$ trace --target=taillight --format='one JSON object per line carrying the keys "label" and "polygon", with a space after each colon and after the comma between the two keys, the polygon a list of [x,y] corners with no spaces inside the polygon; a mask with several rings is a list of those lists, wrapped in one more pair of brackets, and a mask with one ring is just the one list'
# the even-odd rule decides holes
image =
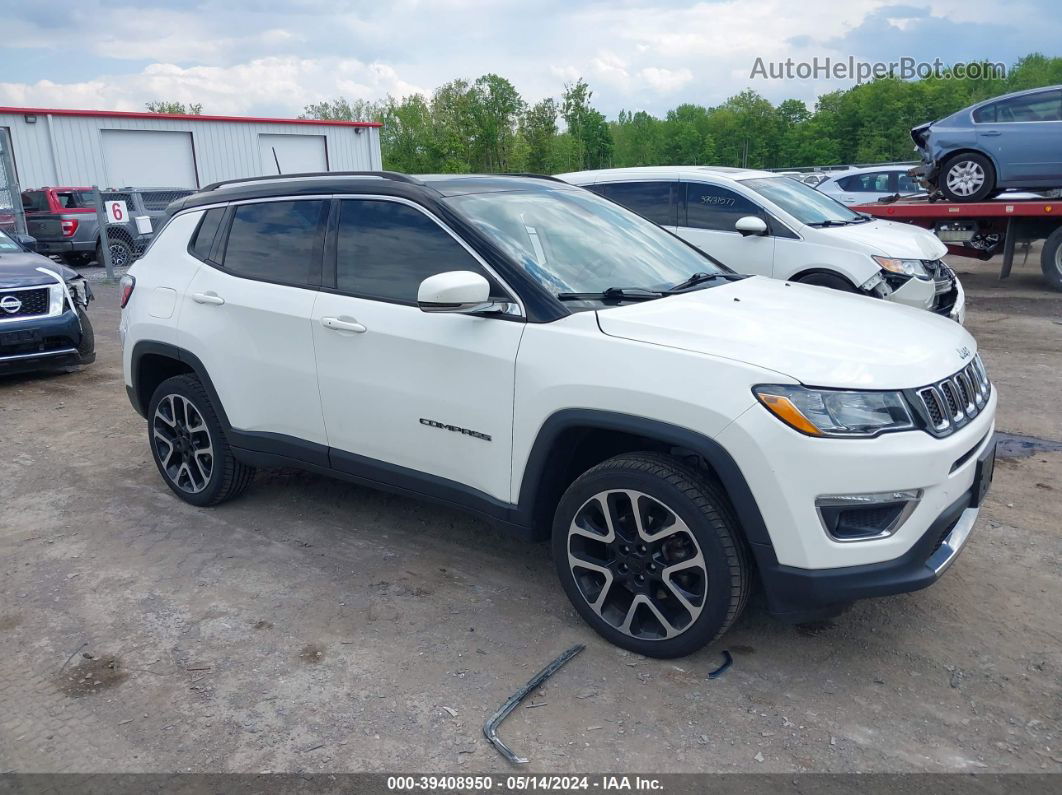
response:
{"label": "taillight", "polygon": [[64,219],[60,221],[62,234],[65,237],[70,237],[74,235],[78,227],[79,223],[76,219]]}
{"label": "taillight", "polygon": [[120,288],[120,306],[123,310],[126,307],[135,287],[136,280],[132,275],[126,274],[121,278],[119,286]]}

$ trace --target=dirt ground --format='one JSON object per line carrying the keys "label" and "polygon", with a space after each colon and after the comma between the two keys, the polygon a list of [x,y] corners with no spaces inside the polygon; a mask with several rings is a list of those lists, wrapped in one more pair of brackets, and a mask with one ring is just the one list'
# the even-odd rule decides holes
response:
{"label": "dirt ground", "polygon": [[[163,485],[149,456],[144,422],[130,408],[122,387],[116,291],[99,285],[92,311],[100,360],[78,374],[8,378],[0,388],[0,771],[347,771],[506,772],[510,767],[480,735],[483,720],[538,669],[574,642],[588,647],[506,722],[501,734],[531,761],[528,771],[961,771],[965,772],[1062,771],[1062,510],[1062,451],[999,461],[993,489],[966,551],[939,583],[920,593],[862,602],[838,619],[813,627],[776,623],[756,601],[720,643],[682,661],[652,661],[612,648],[582,625],[558,586],[544,545],[523,544],[457,512],[296,472],[261,473],[244,498],[206,511],[180,503]],[[1062,295],[1043,288],[1034,258],[1004,283],[996,279],[997,265],[954,261],[970,297],[969,323],[1000,393],[999,430],[1062,441]],[[705,680],[726,648],[734,655],[733,667],[717,680]]]}

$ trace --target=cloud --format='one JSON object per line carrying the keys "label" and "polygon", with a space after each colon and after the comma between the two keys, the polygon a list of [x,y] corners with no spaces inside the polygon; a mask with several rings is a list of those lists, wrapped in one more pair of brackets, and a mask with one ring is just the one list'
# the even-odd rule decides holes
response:
{"label": "cloud", "polygon": [[205,112],[213,114],[263,114],[289,116],[301,111],[303,105],[341,95],[353,98],[378,98],[389,94],[398,96],[428,92],[427,88],[403,80],[392,67],[385,64],[367,64],[351,59],[305,59],[289,56],[263,58],[229,66],[200,66],[186,67],[163,63],[151,64],[135,74],[109,76],[81,82],[61,83],[45,80],[30,84],[0,83],[0,104],[127,110],[143,110],[145,101],[161,98],[188,103],[202,103]]}
{"label": "cloud", "polygon": [[528,102],[560,94],[564,85],[582,77],[592,85],[594,105],[611,117],[621,109],[644,109],[659,115],[680,102],[714,105],[749,86],[776,102],[791,96],[812,103],[819,94],[853,84],[828,80],[782,81],[749,78],[754,61],[809,60],[817,56],[891,61],[903,55],[949,63],[977,56],[1010,63],[1030,51],[1056,52],[1062,26],[1056,0],[1013,0],[1001,16],[997,0],[847,0],[843,5],[823,0],[756,0],[536,0],[535,4],[512,0],[388,0],[138,0],[135,10],[123,0],[80,0],[57,14],[30,3],[13,4],[5,13],[5,48],[0,55],[0,98],[16,104],[135,108],[154,98],[201,102],[208,112],[294,115],[307,103],[340,94],[369,98],[429,91],[447,80],[494,72],[512,80]]}

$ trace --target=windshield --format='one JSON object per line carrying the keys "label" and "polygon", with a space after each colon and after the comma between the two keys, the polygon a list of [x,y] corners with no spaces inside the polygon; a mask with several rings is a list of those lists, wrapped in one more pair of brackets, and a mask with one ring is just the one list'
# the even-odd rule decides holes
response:
{"label": "windshield", "polygon": [[613,287],[663,290],[687,279],[695,273],[731,273],[729,269],[650,222],[620,206],[582,189],[562,190],[495,192],[450,196],[446,201],[513,257],[515,261],[552,293],[596,293]]}
{"label": "windshield", "polygon": [[828,224],[832,222],[847,223],[864,221],[865,217],[853,211],[829,196],[806,184],[784,177],[770,177],[742,180],[741,184],[751,189],[775,204],[801,222],[809,225]]}
{"label": "windshield", "polygon": [[4,232],[0,230],[0,252],[14,252],[21,251],[22,248]]}

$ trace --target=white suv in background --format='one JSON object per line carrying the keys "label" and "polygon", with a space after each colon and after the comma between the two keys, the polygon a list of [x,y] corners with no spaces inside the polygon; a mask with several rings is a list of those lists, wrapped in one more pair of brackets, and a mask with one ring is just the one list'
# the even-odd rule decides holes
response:
{"label": "white suv in background", "polygon": [[754,583],[764,590],[770,612],[795,621],[834,614],[853,599],[917,590],[935,581],[967,541],[993,471],[996,397],[969,332],[942,317],[870,298],[733,273],[682,240],[609,200],[550,178],[445,175],[419,178],[380,172],[258,179],[215,185],[175,204],[175,213],[122,282],[124,378],[130,401],[147,422],[147,441],[162,479],[180,499],[201,507],[241,494],[259,467],[293,466],[467,509],[532,539],[551,538],[557,573],[575,608],[598,633],[624,648],[660,657],[687,654],[720,635],[738,616]]}
{"label": "white suv in background", "polygon": [[722,167],[645,167],[576,172],[558,175],[563,180],[589,189],[623,205],[675,233],[736,271],[871,295],[940,314],[962,323],[965,317],[964,292],[953,271],[940,259],[948,249],[932,232],[911,225],[876,219],[850,210],[838,201],[799,181],[768,172]]}

